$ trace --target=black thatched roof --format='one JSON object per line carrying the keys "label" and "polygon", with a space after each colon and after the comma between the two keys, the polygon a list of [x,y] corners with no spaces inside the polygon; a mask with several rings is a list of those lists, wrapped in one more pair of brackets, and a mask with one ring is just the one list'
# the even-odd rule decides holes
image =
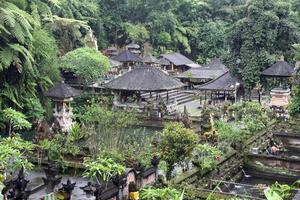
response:
{"label": "black thatched roof", "polygon": [[170,53],[166,54],[162,54],[160,57],[164,58],[171,62],[172,63],[177,66],[183,65],[196,64],[193,61],[183,55],[179,53]]}
{"label": "black thatched roof", "polygon": [[233,77],[229,71],[224,74],[216,79],[202,85],[198,86],[196,86],[197,89],[202,90],[212,90],[227,91],[231,91],[235,90],[235,85],[240,82],[237,78]]}
{"label": "black thatched roof", "polygon": [[80,95],[81,92],[78,90],[71,87],[63,82],[59,82],[61,83],[58,83],[53,87],[43,94],[48,97],[61,99],[65,99],[73,97]]}
{"label": "black thatched roof", "polygon": [[291,77],[293,75],[294,71],[294,67],[292,66],[288,63],[284,61],[279,61],[277,62],[265,70],[261,73],[263,76],[280,77]]}
{"label": "black thatched roof", "polygon": [[179,78],[201,79],[215,79],[228,72],[228,68],[222,63],[220,59],[213,59],[210,63],[199,68],[193,68],[182,73],[177,76]]}
{"label": "black thatched roof", "polygon": [[124,50],[126,51],[123,51],[116,56],[111,59],[121,62],[142,62],[142,59],[138,56],[128,50]]}
{"label": "black thatched roof", "polygon": [[148,63],[152,63],[150,64],[154,63],[157,63],[157,59],[153,56],[150,54],[148,55],[143,58],[143,62]]}
{"label": "black thatched roof", "polygon": [[161,70],[154,67],[142,65],[143,66],[138,66],[136,67],[132,70],[124,74],[109,82],[105,85],[106,88],[114,90],[140,91],[165,91],[180,88],[184,86],[181,82],[174,78],[168,75]]}

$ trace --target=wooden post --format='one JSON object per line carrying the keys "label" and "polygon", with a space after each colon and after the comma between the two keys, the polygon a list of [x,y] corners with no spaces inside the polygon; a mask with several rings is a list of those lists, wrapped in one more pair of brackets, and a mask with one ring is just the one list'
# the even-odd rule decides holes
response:
{"label": "wooden post", "polygon": [[169,101],[169,94],[167,90],[167,104]]}

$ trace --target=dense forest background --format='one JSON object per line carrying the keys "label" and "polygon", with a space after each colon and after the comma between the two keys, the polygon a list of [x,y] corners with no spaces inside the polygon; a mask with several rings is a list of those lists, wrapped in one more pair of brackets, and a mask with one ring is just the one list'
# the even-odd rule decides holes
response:
{"label": "dense forest background", "polygon": [[[234,73],[240,76],[244,82],[246,89],[251,89],[260,83],[259,73],[282,55],[290,62],[295,62],[294,56],[297,52],[295,46],[299,42],[300,28],[300,0],[179,0],[6,0],[0,0],[0,110],[10,107],[20,110],[33,121],[41,119],[47,110],[51,108],[49,102],[40,95],[55,82],[59,79],[59,68],[61,56],[80,47],[97,47],[102,50],[112,45],[121,46],[132,42],[151,47],[155,55],[171,51],[179,51],[201,64],[206,63],[214,57],[221,57]],[[97,39],[97,45],[93,42]]]}

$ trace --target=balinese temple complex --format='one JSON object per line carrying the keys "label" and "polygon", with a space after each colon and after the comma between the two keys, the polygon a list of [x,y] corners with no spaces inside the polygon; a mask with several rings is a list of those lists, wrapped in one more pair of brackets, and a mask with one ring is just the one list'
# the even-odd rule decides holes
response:
{"label": "balinese temple complex", "polygon": [[54,112],[55,123],[57,123],[59,127],[60,130],[65,133],[69,131],[71,128],[73,123],[72,120],[73,114],[71,106],[71,101],[73,101],[73,97],[80,95],[80,91],[69,86],[63,82],[59,82],[61,83],[56,84],[53,88],[49,89],[44,95],[51,98],[55,105]]}
{"label": "balinese temple complex", "polygon": [[[114,101],[113,103],[115,107],[126,109],[134,109],[140,113],[151,113],[155,112],[159,116],[161,117],[162,113],[170,113],[174,111],[172,105],[168,101],[168,93],[167,96],[166,101],[163,101],[161,97],[159,96],[159,92],[169,92],[167,91],[178,89],[183,87],[183,84],[178,80],[170,76],[164,72],[160,69],[155,67],[144,65],[134,67],[131,71],[129,71],[109,82],[104,86],[113,91],[114,95]],[[148,99],[143,94],[148,93]]]}
{"label": "balinese temple complex", "polygon": [[202,84],[215,79],[228,72],[228,68],[220,61],[222,60],[215,58],[217,59],[213,59],[210,63],[199,68],[192,68],[176,76],[181,80],[181,81],[187,84],[189,88],[193,88],[194,85],[197,85]]}
{"label": "balinese temple complex", "polygon": [[284,60],[280,60],[262,72],[261,75],[268,80],[275,80],[277,86],[271,90],[270,95],[271,95],[270,106],[276,109],[277,108],[283,108],[287,106],[289,101],[290,95],[290,79],[293,75],[294,71],[294,67],[285,61]]}

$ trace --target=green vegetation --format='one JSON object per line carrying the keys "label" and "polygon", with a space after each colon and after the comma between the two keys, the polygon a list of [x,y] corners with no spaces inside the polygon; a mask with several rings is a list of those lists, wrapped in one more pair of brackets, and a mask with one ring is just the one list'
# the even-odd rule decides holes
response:
{"label": "green vegetation", "polygon": [[167,177],[170,178],[174,167],[174,164],[183,162],[186,158],[190,156],[197,142],[197,136],[192,130],[184,128],[183,124],[179,123],[170,123],[165,125],[165,127],[161,133],[160,138],[159,145],[158,143],[159,152],[161,153],[161,157],[167,164]]}
{"label": "green vegetation", "polygon": [[149,187],[151,188],[144,188],[141,192],[141,199],[144,200],[163,200],[167,199],[174,200],[183,200],[184,194],[184,192],[181,192],[174,188],[167,187],[165,188],[153,188]]}
{"label": "green vegetation", "polygon": [[240,9],[243,13],[231,28],[228,38],[230,50],[229,60],[230,66],[236,73],[240,74],[244,81],[246,89],[251,89],[257,85],[260,81],[260,71],[264,69],[279,58],[278,56],[283,55],[288,59],[290,59],[290,52],[292,49],[292,45],[296,43],[299,39],[298,35],[299,31],[296,26],[293,20],[289,20],[293,13],[292,8],[292,1],[279,1],[269,0],[265,1],[257,0],[250,0]]}
{"label": "green vegetation", "polygon": [[27,129],[31,127],[31,123],[30,122],[26,120],[26,116],[22,113],[14,110],[15,109],[8,108],[3,110],[2,119],[4,124],[8,124],[8,134],[11,135],[11,133],[15,130]]}
{"label": "green vegetation", "polygon": [[73,140],[75,138],[61,134],[55,134],[52,138],[43,140],[39,143],[39,148],[45,152],[49,164],[53,164],[57,167],[62,167],[62,168],[66,167],[66,160],[65,156],[69,154],[74,156],[78,154],[80,150],[79,149],[74,143]]}
{"label": "green vegetation", "polygon": [[243,142],[250,137],[254,135],[265,128],[266,128],[267,124],[269,120],[268,114],[265,108],[255,102],[242,102],[233,105],[230,109],[234,114],[235,118],[234,121],[226,121],[225,119],[221,119],[216,123],[216,127],[218,131],[218,137],[220,142],[224,142],[227,144],[235,146]]}
{"label": "green vegetation", "polygon": [[5,173],[9,175],[14,172],[19,170],[23,167],[25,171],[32,169],[33,165],[28,161],[26,156],[31,153],[34,150],[35,146],[30,142],[22,140],[19,135],[13,135],[13,136],[5,138],[0,138],[0,173],[3,177],[3,173]]}
{"label": "green vegetation", "polygon": [[[289,110],[291,115],[295,117],[299,117],[300,115],[300,66],[296,66],[296,71],[294,75],[292,83],[293,83],[292,90],[292,98],[289,105]],[[295,60],[296,61],[300,62],[300,44],[296,45],[296,53],[294,58]]]}
{"label": "green vegetation", "polygon": [[83,164],[84,164],[85,169],[86,169],[83,175],[84,177],[95,178],[100,184],[100,180],[105,181],[110,181],[112,177],[122,175],[125,171],[125,166],[121,164],[118,163],[111,158],[106,158],[98,157],[98,158],[94,160],[90,159],[86,159]]}
{"label": "green vegetation", "polygon": [[222,153],[219,149],[208,144],[198,144],[194,149],[192,155],[192,163],[196,166],[200,168],[202,172],[205,170],[210,170],[215,168],[216,166],[217,161],[221,159]]}
{"label": "green vegetation", "polygon": [[136,119],[135,115],[130,112],[121,111],[117,111],[95,104],[90,105],[92,106],[85,106],[85,113],[81,117],[82,122],[86,125],[87,129],[86,131],[91,135],[91,147],[94,152],[104,151],[108,151],[114,149],[120,152],[124,150],[124,146],[127,145],[123,140],[126,135],[122,134],[122,130],[130,126]]}
{"label": "green vegetation", "polygon": [[288,199],[292,197],[292,192],[296,189],[295,185],[300,183],[300,181],[296,181],[294,184],[290,185],[284,184],[280,184],[277,182],[270,187],[264,190],[265,195],[267,199],[268,200],[281,200]]}
{"label": "green vegetation", "polygon": [[61,70],[66,71],[74,73],[76,77],[79,77],[80,81],[85,85],[92,83],[98,80],[100,76],[108,72],[110,66],[109,61],[107,57],[102,55],[97,49],[87,48],[89,47],[85,47],[83,48],[79,48],[68,53],[63,56],[60,63],[61,65]]}

